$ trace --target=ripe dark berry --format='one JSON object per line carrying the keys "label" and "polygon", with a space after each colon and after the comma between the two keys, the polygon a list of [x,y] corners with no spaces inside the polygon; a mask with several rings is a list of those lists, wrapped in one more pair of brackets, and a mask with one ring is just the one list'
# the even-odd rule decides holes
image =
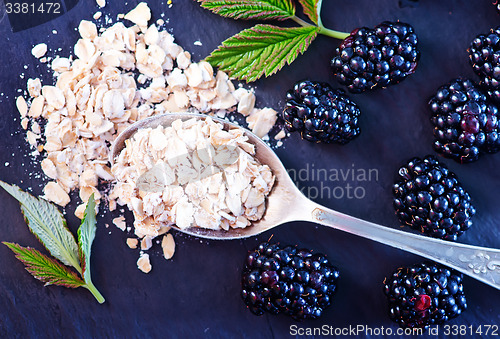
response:
{"label": "ripe dark berry", "polygon": [[458,78],[439,88],[436,94],[429,102],[432,115],[431,122],[434,127],[434,148],[438,153],[462,163],[477,161],[481,153],[494,153],[500,151],[500,140],[499,111],[497,107],[489,101],[484,93],[470,79]]}
{"label": "ripe dark berry", "polygon": [[347,87],[351,93],[360,93],[371,89],[382,88],[398,83],[415,71],[420,54],[417,48],[417,37],[412,27],[406,23],[396,22],[383,22],[372,29],[364,27],[354,30],[340,45],[336,51],[336,55],[331,62],[334,74],[339,82]]}
{"label": "ripe dark berry", "polygon": [[[493,101],[500,104],[500,62],[499,58],[500,54],[500,26],[495,29],[491,29],[489,33],[476,36],[468,48],[469,58],[471,64],[475,72],[481,78],[480,85],[486,89],[487,93]],[[500,6],[497,1],[495,2],[496,6]]]}
{"label": "ripe dark berry", "polygon": [[384,292],[389,302],[389,317],[403,328],[426,328],[431,325],[441,324],[461,314],[467,307],[462,284],[462,274],[439,264],[430,262],[426,262],[408,267],[398,268],[393,274],[384,280]]}
{"label": "ripe dark berry", "polygon": [[[331,299],[336,289],[339,273],[337,269],[333,267],[325,256],[320,254],[313,254],[308,250],[304,249],[298,250],[289,246],[282,248],[277,244],[271,245],[263,243],[247,255],[242,276],[242,290],[241,295],[245,303],[254,314],[260,315],[267,311],[272,314],[285,313],[297,320],[318,318],[331,303]],[[262,258],[262,262],[276,261],[276,265],[265,268],[266,264],[258,265],[256,258]],[[311,265],[304,265],[305,261],[312,259],[315,264]]]}
{"label": "ripe dark berry", "polygon": [[347,97],[343,90],[338,89],[334,90],[328,84],[309,81],[302,81],[295,84],[293,90],[288,91],[286,97],[286,106],[283,113],[283,117],[285,122],[285,126],[288,131],[298,131],[304,139],[312,142],[335,143],[345,144],[356,137],[360,133],[360,129],[358,125],[358,119],[360,112],[358,106]]}
{"label": "ripe dark berry", "polygon": [[423,159],[417,158],[412,159],[399,169],[399,179],[393,186],[394,199],[393,204],[400,222],[431,236],[448,240],[454,240],[472,225],[471,217],[475,214],[475,209],[472,205],[470,196],[463,188],[453,172],[449,171],[445,165],[441,163],[433,156],[428,156]]}

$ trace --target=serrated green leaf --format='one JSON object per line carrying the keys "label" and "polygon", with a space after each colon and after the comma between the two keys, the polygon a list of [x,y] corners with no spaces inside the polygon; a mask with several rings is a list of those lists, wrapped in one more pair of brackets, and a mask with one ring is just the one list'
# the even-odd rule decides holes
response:
{"label": "serrated green leaf", "polygon": [[71,288],[75,288],[86,285],[83,280],[74,272],[70,270],[59,262],[49,257],[30,247],[23,247],[14,243],[2,242],[7,246],[15,253],[17,259],[23,262],[27,271],[37,279],[45,283],[45,285],[58,285]]}
{"label": "serrated green leaf", "polygon": [[82,264],[83,276],[85,281],[90,280],[90,264],[91,248],[96,232],[96,220],[95,205],[94,194],[92,194],[88,200],[82,221],[77,233],[78,233],[78,245],[83,258],[82,259]]}
{"label": "serrated green leaf", "polygon": [[105,300],[104,298],[93,284],[91,277],[90,261],[92,244],[95,237],[97,227],[96,226],[96,215],[94,194],[91,194],[87,203],[82,221],[77,233],[78,233],[78,245],[81,256],[83,275],[84,280],[86,285],[85,286],[95,297],[99,303],[103,303]]}
{"label": "serrated green leaf", "polygon": [[293,2],[290,0],[198,0],[201,4],[202,7],[210,10],[215,13],[225,17],[236,19],[254,19],[269,20],[273,19],[278,20],[285,20],[295,16],[295,8]]}
{"label": "serrated green leaf", "polygon": [[257,80],[264,75],[269,76],[277,72],[286,64],[290,64],[297,58],[299,54],[304,53],[311,43],[316,37],[320,29],[314,26],[304,27],[293,27],[285,28],[269,25],[257,25],[249,29],[244,30],[224,41],[221,46],[207,57],[206,60],[221,70],[226,72],[232,77],[249,82]]}
{"label": "serrated green leaf", "polygon": [[63,216],[56,206],[43,199],[37,198],[28,193],[22,191],[19,187],[12,185],[12,186],[0,181],[0,186],[20,202],[22,211],[29,228],[52,255],[66,265],[72,266],[79,272],[81,272],[80,262],[78,254],[78,246],[73,235],[67,227],[66,222]]}
{"label": "serrated green leaf", "polygon": [[301,5],[302,5],[304,14],[306,14],[310,19],[312,21],[317,24],[318,24],[319,18],[319,10],[321,7],[321,0],[298,0]]}

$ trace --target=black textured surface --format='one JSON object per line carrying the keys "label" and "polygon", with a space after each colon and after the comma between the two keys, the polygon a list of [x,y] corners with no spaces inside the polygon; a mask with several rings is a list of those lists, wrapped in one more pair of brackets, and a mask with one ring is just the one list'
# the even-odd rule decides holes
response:
{"label": "black textured surface", "polygon": [[[105,227],[118,212],[98,218],[99,226],[93,247],[92,264],[93,281],[107,300],[102,306],[84,289],[71,290],[53,286],[46,287],[28,274],[5,246],[0,246],[0,337],[241,337],[258,338],[287,337],[294,321],[284,316],[255,316],[246,309],[240,297],[240,276],[247,250],[273,236],[273,242],[294,243],[327,254],[332,264],[339,268],[341,276],[333,304],[319,320],[299,323],[298,328],[329,326],[336,328],[364,325],[374,328],[398,328],[388,319],[386,300],[382,290],[382,279],[400,265],[410,265],[423,259],[374,242],[311,224],[300,222],[286,224],[260,236],[242,241],[203,241],[176,233],[177,251],[172,261],[163,260],[158,244],[152,251],[153,271],[146,275],[136,269],[137,252],[125,246],[126,234],[111,226]],[[305,168],[343,170],[351,169],[376,170],[379,174],[370,181],[342,180],[318,180],[297,175],[300,188],[315,187],[320,193],[322,187],[363,187],[365,194],[362,199],[348,198],[347,193],[340,198],[316,195],[313,188],[309,192],[315,201],[343,212],[392,227],[399,227],[393,210],[391,188],[398,168],[409,158],[432,153],[432,133],[427,102],[439,86],[458,76],[476,78],[469,64],[466,48],[475,36],[497,26],[500,18],[490,0],[473,1],[387,0],[373,2],[368,0],[350,1],[324,0],[323,23],[330,28],[346,31],[362,26],[372,27],[385,20],[400,20],[411,24],[418,34],[421,58],[415,73],[399,84],[383,90],[351,96],[363,112],[361,119],[361,135],[348,145],[318,145],[303,141],[296,134],[284,141],[284,147],[276,150],[286,167],[298,171]],[[82,19],[90,20],[97,7],[93,0],[84,0],[62,16],[36,27],[13,34],[6,15],[0,12],[0,179],[40,194],[46,180],[41,173],[39,161],[31,159],[14,103],[18,88],[25,89],[27,78],[43,75],[44,84],[52,81],[46,66],[34,59],[30,52],[34,43],[47,42],[50,56],[60,47],[62,57],[70,53],[77,38],[75,28]],[[487,156],[472,164],[461,165],[449,160],[443,160],[457,175],[472,197],[477,210],[473,228],[460,238],[460,242],[500,248],[499,174],[500,154]],[[194,0],[173,0],[172,9],[165,2],[149,1],[155,21],[163,12],[178,43],[191,52],[194,60],[202,59],[224,39],[253,23],[221,18],[203,9]],[[307,78],[317,81],[326,81],[337,87],[328,64],[339,41],[320,36],[305,54],[274,76],[254,83],[259,108],[266,105],[279,109],[283,106],[285,93],[296,81]],[[500,292],[465,276],[464,284],[469,310],[448,324],[474,326],[500,323]],[[0,241],[11,241],[42,249],[25,225],[17,204],[5,191],[0,191]],[[135,7],[135,0],[124,5],[110,0],[102,12],[114,17]],[[66,208],[70,228],[75,232],[79,222],[73,215],[76,203]],[[203,46],[192,45],[199,39]],[[339,197],[342,189],[334,192]]]}
{"label": "black textured surface", "polygon": [[9,21],[13,32],[16,32],[34,27],[50,21],[62,15],[75,6],[78,0],[70,0],[66,1],[60,0],[53,0],[44,2],[36,0],[16,1],[6,0],[4,1],[5,7],[5,11],[8,15]]}

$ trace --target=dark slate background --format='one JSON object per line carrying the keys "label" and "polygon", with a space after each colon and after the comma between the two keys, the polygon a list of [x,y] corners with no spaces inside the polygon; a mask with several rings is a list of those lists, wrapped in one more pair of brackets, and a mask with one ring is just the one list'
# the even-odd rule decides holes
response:
{"label": "dark slate background", "polygon": [[[5,337],[241,337],[258,338],[287,337],[293,321],[283,315],[256,317],[246,310],[239,296],[241,267],[247,251],[271,237],[273,241],[295,244],[324,252],[341,271],[341,277],[333,305],[320,320],[298,323],[299,328],[329,326],[336,328],[360,325],[398,329],[386,316],[386,301],[382,291],[383,278],[400,265],[416,263],[422,258],[367,240],[316,225],[300,222],[286,224],[258,237],[239,241],[206,241],[176,233],[177,251],[172,261],[164,261],[159,244],[151,252],[153,271],[146,275],[135,268],[139,250],[131,250],[125,245],[126,235],[113,226],[105,227],[120,212],[100,215],[92,257],[92,271],[94,283],[106,298],[106,303],[100,306],[85,289],[71,290],[54,286],[45,287],[28,274],[5,246],[0,246],[0,336]],[[411,157],[432,153],[432,134],[426,102],[439,86],[458,76],[475,77],[469,64],[466,49],[476,35],[500,24],[500,18],[489,1],[371,0],[347,1],[324,1],[323,22],[329,28],[346,31],[362,26],[372,27],[384,20],[401,20],[413,25],[418,34],[421,59],[416,73],[400,84],[383,90],[351,96],[362,109],[361,136],[346,146],[310,144],[293,135],[276,151],[286,167],[297,171],[306,167],[320,169],[376,169],[379,179],[363,182],[324,182],[301,180],[300,187],[343,186],[347,184],[364,189],[366,196],[362,199],[316,197],[316,201],[339,211],[392,227],[399,227],[391,204],[391,188],[398,166]],[[69,55],[78,36],[75,28],[82,19],[90,20],[98,8],[93,0],[65,1],[65,13],[50,21],[33,27],[46,19],[35,16],[11,23],[0,6],[0,179],[41,195],[45,179],[40,168],[40,158],[31,158],[14,103],[19,89],[25,90],[27,78],[43,75],[44,84],[50,84],[52,79],[46,65],[40,63],[29,53],[34,44],[45,42],[49,47],[48,55]],[[163,12],[168,27],[180,45],[192,53],[193,60],[201,60],[223,40],[254,23],[221,18],[203,9],[194,0],[174,0],[170,9],[165,1],[148,1],[155,21]],[[473,164],[461,165],[449,160],[443,160],[459,177],[472,196],[478,212],[472,229],[460,238],[460,242],[498,248],[500,244],[499,174],[500,154],[485,156]],[[326,81],[338,87],[330,72],[329,62],[339,41],[320,36],[306,53],[276,75],[254,83],[258,107],[270,106],[278,110],[283,106],[285,91],[300,79]],[[469,310],[449,324],[476,326],[500,323],[500,291],[467,277],[464,281]],[[42,249],[26,226],[16,201],[0,190],[0,241],[12,241]],[[101,11],[113,18],[134,8],[138,1],[130,0],[125,5],[112,1]],[[75,232],[80,222],[72,215],[76,204],[71,204],[66,210],[69,226]],[[131,214],[126,213],[128,224],[132,224]],[[199,39],[203,46],[192,44]]]}

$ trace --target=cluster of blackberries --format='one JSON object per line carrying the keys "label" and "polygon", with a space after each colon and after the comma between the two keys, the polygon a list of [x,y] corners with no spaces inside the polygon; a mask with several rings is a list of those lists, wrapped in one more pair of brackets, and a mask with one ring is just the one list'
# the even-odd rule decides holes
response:
{"label": "cluster of blackberries", "polygon": [[319,318],[325,309],[330,306],[332,297],[336,290],[339,272],[324,255],[311,253],[311,251],[288,246],[282,248],[277,244],[262,243],[254,250],[248,253],[242,275],[242,298],[252,313],[262,315],[265,311],[273,314],[284,313],[298,320]]}
{"label": "cluster of blackberries", "polygon": [[[413,28],[406,23],[386,21],[371,29],[365,27],[354,30],[340,45],[336,50],[336,55],[331,62],[334,74],[340,83],[346,86],[351,93],[359,93],[372,89],[382,88],[398,83],[415,71],[420,54],[417,48],[418,40]],[[314,142],[333,143],[345,144],[357,136],[361,131],[358,125],[359,109],[340,89],[332,89],[328,84],[309,81],[302,81],[295,84],[294,88],[287,92],[286,107],[283,113],[286,129],[291,132],[298,131],[304,139]]]}
{"label": "cluster of blackberries", "polygon": [[417,47],[418,40],[413,28],[408,24],[400,22],[390,22],[386,21],[378,25],[373,29],[365,27],[356,29],[340,44],[332,61],[333,72],[339,82],[347,87],[351,93],[360,93],[371,89],[382,88],[398,83],[415,71],[419,58]]}
{"label": "cluster of blackberries", "polygon": [[500,104],[500,26],[486,34],[480,34],[473,40],[468,49],[470,62],[475,72],[480,78],[479,85],[468,79],[460,78],[455,79],[439,88],[435,96],[430,99],[429,103],[432,114],[431,122],[434,127],[434,134],[435,138],[434,149],[440,154],[461,163],[472,162],[477,160],[481,154],[498,152],[500,148],[500,140],[499,111],[496,105]]}
{"label": "cluster of blackberries", "polygon": [[[458,78],[440,87],[429,103],[432,113],[431,122],[434,127],[434,148],[437,153],[461,163],[476,161],[481,154],[498,152],[500,148],[500,130],[498,110],[495,104],[500,104],[500,26],[486,34],[477,35],[468,49],[471,63],[474,70],[480,78],[479,86],[469,79]],[[383,22],[372,29],[364,27],[356,29],[340,44],[332,61],[333,72],[339,82],[347,87],[350,92],[359,93],[371,89],[382,88],[399,82],[415,71],[420,54],[417,48],[418,39],[413,28],[409,24],[398,22]],[[315,142],[346,144],[361,132],[358,125],[359,109],[342,91],[332,89],[328,84],[302,81],[287,93],[286,107],[283,113],[286,130],[291,131],[298,131],[304,139]]]}
{"label": "cluster of blackberries", "polygon": [[464,189],[453,172],[449,171],[445,165],[441,163],[433,156],[428,156],[423,159],[417,158],[412,159],[399,169],[400,180],[393,185],[394,201],[394,207],[399,220],[403,223],[428,235],[435,237],[453,241],[472,225],[471,217],[475,215],[475,209],[472,205],[470,196]]}
{"label": "cluster of blackberries", "polygon": [[497,103],[500,103],[500,27],[495,29],[491,29],[489,33],[485,34],[481,34],[474,38],[468,50],[471,64],[475,72],[479,76],[481,86],[486,90],[489,97]]}
{"label": "cluster of blackberries", "polygon": [[500,149],[500,141],[499,110],[486,96],[472,80],[458,78],[438,89],[437,93],[429,102],[432,114],[431,121],[434,127],[434,149],[439,153],[458,162],[463,163],[476,161],[481,153],[494,153]]}
{"label": "cluster of blackberries", "polygon": [[333,143],[345,144],[359,135],[360,131],[358,120],[360,113],[358,106],[345,95],[344,91],[338,89],[334,90],[328,84],[309,81],[301,81],[296,83],[293,89],[288,91],[286,97],[286,106],[283,113],[283,117],[285,122],[285,126],[288,131],[298,131],[304,139],[314,142]]}
{"label": "cluster of blackberries", "polygon": [[389,302],[389,317],[403,328],[425,328],[434,324],[441,324],[461,314],[467,307],[466,299],[463,290],[462,281],[463,277],[460,273],[435,263],[427,262],[407,267],[398,268],[393,274],[384,280],[384,290]]}
{"label": "cluster of blackberries", "polygon": [[[481,154],[498,152],[500,148],[500,118],[497,106],[500,102],[500,27],[475,38],[468,49],[472,67],[480,79],[479,84],[464,78],[457,78],[440,87],[429,102],[435,139],[434,148],[437,153],[461,163],[476,161]],[[317,318],[330,303],[331,296],[335,290],[338,272],[324,256],[288,246],[283,248],[265,243],[248,254],[242,280],[244,301],[252,312],[259,315],[266,311],[275,314],[283,312],[297,319]],[[393,187],[395,211],[401,222],[427,235],[453,241],[472,225],[471,218],[476,214],[469,195],[463,188],[454,173],[432,156],[413,158],[399,169],[399,178]],[[415,71],[420,56],[417,46],[417,35],[409,24],[398,22],[383,22],[372,29],[364,27],[354,30],[339,46],[331,63],[335,78],[353,94],[397,84]],[[427,262],[409,267],[400,268],[384,281],[384,291],[388,298],[390,318],[404,328],[425,327],[434,324],[440,324],[461,314],[467,307],[462,284],[462,274],[438,264]],[[341,91],[327,84],[307,80],[298,82],[286,95],[286,106],[283,113],[286,130],[299,132],[303,139],[314,142],[345,144],[359,135],[359,107]],[[500,2],[496,0],[494,4],[500,12]]]}
{"label": "cluster of blackberries", "polygon": [[[336,291],[339,272],[323,254],[313,254],[310,250],[287,246],[282,247],[278,244],[270,244],[265,242],[247,254],[242,275],[242,297],[249,310],[256,315],[285,313],[297,320],[315,319],[320,317],[325,309],[330,306],[332,296]],[[461,314],[467,306],[462,283],[462,274],[436,263],[425,262],[408,267],[401,267],[384,280],[384,292],[388,298],[390,318],[404,328],[425,327],[434,324],[440,324]]]}

